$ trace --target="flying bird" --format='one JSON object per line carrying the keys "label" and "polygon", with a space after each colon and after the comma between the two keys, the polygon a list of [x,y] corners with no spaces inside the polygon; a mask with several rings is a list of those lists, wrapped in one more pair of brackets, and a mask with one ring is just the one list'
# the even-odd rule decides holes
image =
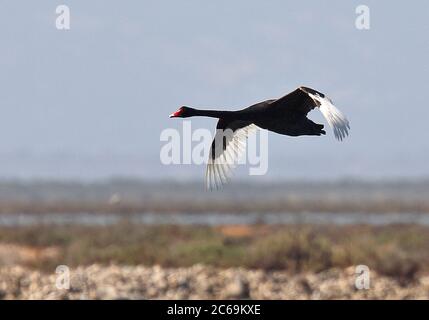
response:
{"label": "flying bird", "polygon": [[205,178],[206,188],[210,190],[218,189],[230,180],[231,171],[235,166],[236,161],[245,150],[245,144],[248,136],[253,132],[261,128],[283,135],[294,136],[308,135],[313,136],[325,135],[324,125],[318,124],[307,118],[307,114],[313,109],[318,108],[334,132],[336,138],[341,141],[348,135],[350,127],[348,120],[333,104],[327,96],[320,92],[310,88],[301,86],[292,92],[278,99],[272,99],[260,102],[241,110],[235,111],[201,110],[183,106],[169,116],[172,118],[186,118],[196,116],[219,118],[216,128],[216,133],[210,149]]}

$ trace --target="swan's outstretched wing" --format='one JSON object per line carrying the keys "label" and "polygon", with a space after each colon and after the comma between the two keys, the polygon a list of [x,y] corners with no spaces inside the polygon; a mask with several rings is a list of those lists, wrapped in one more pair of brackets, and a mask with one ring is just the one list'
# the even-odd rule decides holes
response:
{"label": "swan's outstretched wing", "polygon": [[349,122],[345,116],[334,106],[331,100],[322,93],[310,88],[304,87],[299,87],[298,89],[270,103],[270,107],[282,109],[284,112],[288,112],[298,114],[305,116],[314,108],[318,107],[331,128],[333,129],[335,137],[339,140],[343,140],[348,135],[350,127]]}
{"label": "swan's outstretched wing", "polygon": [[238,163],[241,157],[246,152],[246,143],[247,137],[258,129],[258,127],[250,122],[239,120],[228,122],[220,118],[217,125],[215,137],[212,143],[206,169],[205,180],[206,188],[209,190],[218,189],[228,182],[232,174],[232,169],[234,169]]}

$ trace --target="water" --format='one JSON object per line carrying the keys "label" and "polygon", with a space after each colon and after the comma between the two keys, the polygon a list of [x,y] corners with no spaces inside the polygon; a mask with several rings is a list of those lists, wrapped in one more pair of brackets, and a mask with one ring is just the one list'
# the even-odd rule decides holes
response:
{"label": "water", "polygon": [[101,226],[112,225],[124,221],[135,224],[158,225],[168,224],[187,225],[208,225],[213,226],[217,225],[238,224],[250,225],[253,224],[320,224],[339,225],[360,224],[377,225],[400,224],[410,224],[429,225],[429,214],[417,213],[318,213],[249,213],[245,214],[225,213],[173,213],[175,214],[164,213],[118,214],[110,213],[101,214],[99,213],[60,213],[38,214],[0,214],[0,226],[6,226],[10,227],[19,226],[46,225],[70,225]]}

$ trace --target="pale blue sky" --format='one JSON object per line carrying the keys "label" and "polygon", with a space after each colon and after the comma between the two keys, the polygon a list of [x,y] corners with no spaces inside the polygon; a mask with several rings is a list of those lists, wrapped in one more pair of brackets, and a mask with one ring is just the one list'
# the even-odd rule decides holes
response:
{"label": "pale blue sky", "polygon": [[[0,177],[95,178],[123,175],[137,177],[202,179],[203,168],[195,166],[165,167],[159,162],[160,132],[165,127],[180,127],[180,121],[169,120],[168,115],[182,104],[227,109],[237,109],[265,99],[280,96],[300,85],[307,85],[326,93],[350,119],[352,135],[343,143],[336,142],[331,131],[324,138],[306,137],[294,138],[270,134],[270,169],[266,177],[251,177],[252,180],[278,178],[298,178],[313,179],[353,177],[362,178],[429,177],[428,105],[429,3],[424,1],[398,4],[387,1],[200,1],[74,1],[2,1],[0,12],[0,158]],[[71,31],[58,31],[55,27],[55,7],[60,4],[68,4],[71,11]],[[355,7],[364,3],[371,8],[371,29],[363,32],[355,28]],[[214,129],[216,123],[211,119],[193,119],[193,126]],[[244,178],[246,172],[239,169],[238,178]],[[311,118],[322,121],[320,115],[313,113]]]}

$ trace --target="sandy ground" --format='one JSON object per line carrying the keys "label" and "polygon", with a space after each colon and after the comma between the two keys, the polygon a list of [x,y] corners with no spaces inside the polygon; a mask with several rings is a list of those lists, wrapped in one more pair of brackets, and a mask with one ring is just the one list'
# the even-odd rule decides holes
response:
{"label": "sandy ground", "polygon": [[0,298],[5,299],[429,299],[429,276],[422,276],[409,283],[401,283],[396,280],[370,273],[370,288],[358,290],[355,286],[356,276],[354,266],[344,270],[332,269],[316,274],[307,273],[295,275],[291,275],[286,272],[270,272],[259,270],[247,270],[238,268],[218,269],[201,265],[197,265],[187,268],[162,268],[158,266],[148,267],[142,266],[93,265],[69,270],[69,288],[67,289],[67,274],[63,272],[47,274],[17,266],[4,266],[0,268]]}

